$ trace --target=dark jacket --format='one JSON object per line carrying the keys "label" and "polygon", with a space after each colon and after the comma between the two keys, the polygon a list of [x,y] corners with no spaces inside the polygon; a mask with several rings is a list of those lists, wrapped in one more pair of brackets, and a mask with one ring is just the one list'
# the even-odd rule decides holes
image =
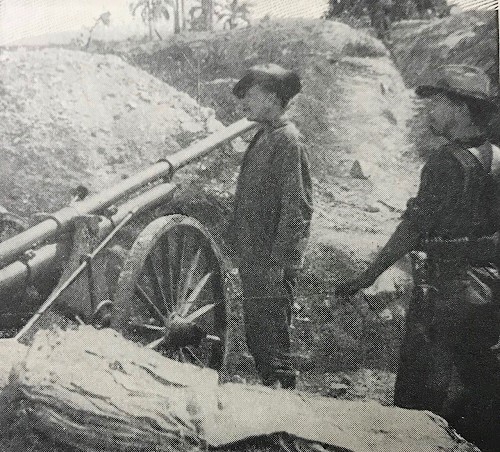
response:
{"label": "dark jacket", "polygon": [[248,148],[244,156],[238,180],[235,198],[233,216],[230,226],[233,245],[244,265],[291,267],[298,268],[302,267],[305,248],[310,232],[310,225],[312,214],[312,185],[307,153],[298,130],[291,122],[283,120],[275,127],[268,125],[262,127],[257,133]]}
{"label": "dark jacket", "polygon": [[422,171],[420,187],[417,196],[409,201],[407,209],[404,216],[421,235],[422,239],[438,237],[448,239],[452,239],[464,237],[475,238],[492,234],[498,230],[498,224],[493,211],[495,193],[492,177],[475,156],[463,145],[454,143],[444,147],[432,154]]}

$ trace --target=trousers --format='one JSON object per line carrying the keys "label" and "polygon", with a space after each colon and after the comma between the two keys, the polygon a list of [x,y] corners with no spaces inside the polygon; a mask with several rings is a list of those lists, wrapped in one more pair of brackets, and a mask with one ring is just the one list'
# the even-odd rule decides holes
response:
{"label": "trousers", "polygon": [[293,282],[283,280],[283,269],[272,267],[246,266],[239,267],[243,291],[243,308],[247,346],[255,361],[256,367],[264,385],[274,385],[278,380],[283,388],[294,388],[296,372],[293,367],[290,352],[290,326]]}
{"label": "trousers", "polygon": [[428,287],[416,286],[410,304],[406,325],[406,331],[401,350],[400,363],[396,380],[394,404],[406,408],[429,410],[444,417],[454,428],[468,440],[475,443],[484,450],[494,450],[500,439],[500,360],[489,348],[498,341],[499,328],[498,307],[490,300],[480,298],[467,277],[457,279],[432,281]]}

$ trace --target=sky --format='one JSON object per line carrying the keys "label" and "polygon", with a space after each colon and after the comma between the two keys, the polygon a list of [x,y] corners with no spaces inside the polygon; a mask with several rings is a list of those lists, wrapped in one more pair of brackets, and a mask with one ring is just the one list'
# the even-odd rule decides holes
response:
{"label": "sky", "polygon": [[[71,31],[79,32],[89,28],[102,13],[108,10],[111,14],[111,29],[118,33],[145,33],[145,28],[140,19],[132,17],[129,8],[130,0],[0,0],[0,45],[11,43],[24,38],[31,38],[41,35]],[[257,19],[268,14],[273,17],[319,17],[327,8],[328,0],[247,0],[252,6],[252,15]],[[186,0],[187,3],[193,3],[197,0]]]}

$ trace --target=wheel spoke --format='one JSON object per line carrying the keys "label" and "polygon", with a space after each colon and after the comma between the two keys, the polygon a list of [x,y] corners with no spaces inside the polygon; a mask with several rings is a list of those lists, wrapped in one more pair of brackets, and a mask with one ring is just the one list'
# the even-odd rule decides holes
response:
{"label": "wheel spoke", "polygon": [[146,304],[151,312],[156,314],[161,318],[159,319],[164,319],[164,315],[157,306],[150,298],[144,290],[139,284],[136,284],[136,293],[143,303]]}
{"label": "wheel spoke", "polygon": [[176,239],[176,243],[174,257],[171,267],[172,269],[172,283],[173,293],[175,296],[175,300],[172,301],[176,302],[178,300],[180,281],[181,274],[182,268],[182,262],[184,250],[184,244],[185,237],[183,231],[178,231]]}
{"label": "wheel spoke", "polygon": [[153,260],[152,255],[149,255],[146,259],[146,267],[149,278],[152,285],[155,296],[155,301],[159,302],[162,306],[166,307],[166,298],[161,285],[160,280],[157,269]]}
{"label": "wheel spoke", "polygon": [[182,303],[185,284],[183,284],[187,276],[188,270],[188,256],[190,255],[189,251],[191,244],[192,246],[190,234],[185,232],[183,236],[182,245],[182,249],[179,258],[179,274],[177,282],[177,289],[176,293],[177,309]]}
{"label": "wheel spoke", "polygon": [[153,325],[149,324],[137,323],[130,322],[129,324],[131,327],[150,331],[155,331],[165,333],[166,331],[166,327],[162,326]]}
{"label": "wheel spoke", "polygon": [[195,321],[200,317],[204,315],[208,312],[212,310],[217,305],[213,304],[208,304],[195,311],[188,316],[184,318],[184,322],[191,323]]}
{"label": "wheel spoke", "polygon": [[199,359],[189,346],[185,346],[183,349],[187,351],[189,355],[193,358],[194,361],[202,367],[205,367],[205,364],[201,361],[203,360]]}
{"label": "wheel spoke", "polygon": [[165,341],[165,337],[163,335],[162,337],[146,345],[147,348],[154,349],[158,347],[160,345]]}
{"label": "wheel spoke", "polygon": [[193,290],[184,304],[183,309],[180,315],[184,317],[188,314],[189,310],[197,299],[199,295],[204,288],[211,277],[213,273],[207,273],[197,284]]}
{"label": "wheel spoke", "polygon": [[169,239],[166,233],[160,244],[160,249],[162,266],[163,276],[162,280],[163,284],[163,291],[165,298],[165,306],[169,313],[173,312],[174,308],[174,301],[172,279],[172,269],[170,263],[171,261],[169,243]]}
{"label": "wheel spoke", "polygon": [[198,248],[188,268],[182,289],[181,294],[177,302],[183,304],[185,301],[189,290],[192,284],[195,273],[198,267],[202,251],[202,250]]}

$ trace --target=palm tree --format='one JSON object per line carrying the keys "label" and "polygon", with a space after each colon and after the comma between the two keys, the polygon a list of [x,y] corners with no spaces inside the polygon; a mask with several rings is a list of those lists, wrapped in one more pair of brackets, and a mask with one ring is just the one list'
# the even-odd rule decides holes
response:
{"label": "palm tree", "polygon": [[222,8],[215,12],[218,18],[218,22],[222,23],[225,30],[228,26],[231,31],[238,26],[238,20],[246,22],[249,26],[250,22],[249,17],[249,7],[252,4],[246,3],[242,3],[240,4],[238,0],[231,0],[230,2],[226,0]]}
{"label": "palm tree", "polygon": [[201,0],[201,5],[192,7],[189,12],[191,20],[191,24],[192,30],[196,30],[198,31],[202,30],[209,31],[213,29],[213,15],[214,13],[213,0]]}
{"label": "palm tree", "polygon": [[180,7],[179,0],[175,0],[174,9],[174,33],[176,34],[180,33],[181,29],[180,22]]}
{"label": "palm tree", "polygon": [[162,18],[170,21],[170,16],[169,7],[173,9],[174,13],[174,22],[177,18],[177,25],[178,23],[178,14],[179,10],[178,5],[178,0],[138,0],[130,5],[131,13],[135,16],[136,12],[140,10],[141,17],[144,23],[148,25],[149,31],[149,39],[153,40],[153,31],[161,38],[157,30],[155,29],[153,23]]}

